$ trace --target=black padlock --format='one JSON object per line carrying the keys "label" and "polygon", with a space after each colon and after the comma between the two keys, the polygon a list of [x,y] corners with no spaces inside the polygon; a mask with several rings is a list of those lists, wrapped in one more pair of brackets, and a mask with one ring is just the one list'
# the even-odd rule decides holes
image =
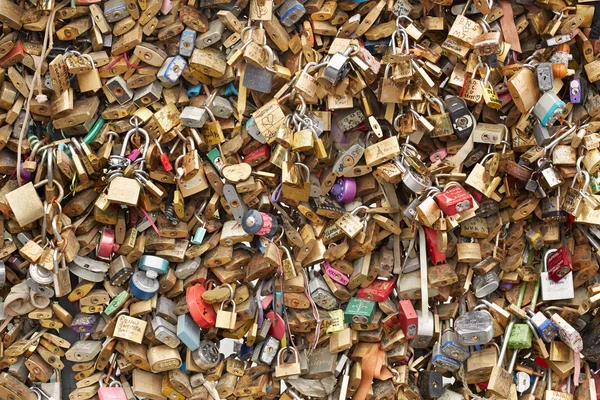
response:
{"label": "black padlock", "polygon": [[423,398],[437,398],[441,397],[443,389],[443,377],[441,372],[433,370],[424,370],[419,372],[418,381],[418,388],[420,393]]}
{"label": "black padlock", "polygon": [[469,137],[474,127],[474,117],[469,111],[464,100],[457,96],[448,96],[443,100],[445,100],[452,122],[455,133],[460,140]]}

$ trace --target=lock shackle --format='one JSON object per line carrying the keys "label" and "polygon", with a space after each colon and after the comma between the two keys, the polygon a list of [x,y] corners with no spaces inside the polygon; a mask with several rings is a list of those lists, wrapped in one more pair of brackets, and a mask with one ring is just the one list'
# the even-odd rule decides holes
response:
{"label": "lock shackle", "polygon": [[[55,201],[59,203],[63,201],[64,195],[64,189],[62,185],[55,179],[54,178],[53,182],[55,186],[57,186],[59,192],[55,200]],[[34,188],[38,189],[45,185],[49,183],[49,179],[45,179],[35,184],[34,183]]]}
{"label": "lock shackle", "polygon": [[185,144],[184,142],[184,147],[186,147],[189,142],[191,152],[196,150],[196,147],[195,142],[191,136],[188,136],[186,139]]}
{"label": "lock shackle", "polygon": [[298,352],[295,348],[290,346],[287,346],[280,349],[277,354],[277,360],[280,365],[282,364],[286,364],[283,357],[284,353],[282,352],[286,351],[286,354],[292,353],[293,355],[293,362],[291,363],[299,363],[299,356]]}
{"label": "lock shackle", "polygon": [[527,323],[532,332],[535,339],[540,339],[539,333],[538,333],[536,328],[533,323],[530,317],[528,316],[526,316],[525,322]]}
{"label": "lock shackle", "polygon": [[279,247],[279,249],[283,249],[283,250],[286,254],[289,260],[291,260],[293,264],[293,260],[290,252],[285,246],[281,245],[277,247]]}
{"label": "lock shackle", "polygon": [[236,311],[236,305],[232,298],[227,298],[229,299],[225,299],[222,303],[221,301],[220,310],[221,311],[225,310],[223,308],[226,303],[232,305],[232,312],[235,313]]}
{"label": "lock shackle", "polygon": [[482,164],[490,158],[499,153],[495,152],[492,152],[487,154],[483,157],[482,158],[479,162],[479,164]]}
{"label": "lock shackle", "polygon": [[[491,70],[488,64],[486,63],[482,63],[481,61],[481,57],[479,57],[480,61],[480,62],[477,67],[477,71],[479,71],[480,68],[485,68],[486,70],[485,76],[484,77],[481,81],[483,86],[487,85],[489,81],[490,73],[491,75]],[[481,75],[482,77],[484,76],[482,75]]]}
{"label": "lock shackle", "polygon": [[[244,42],[244,45],[247,45],[245,41],[244,36],[247,33],[245,32],[251,31],[256,28],[250,25],[243,28],[240,33],[240,37],[242,41],[243,44]],[[250,32],[250,37],[247,43],[249,44],[252,40],[253,41],[252,35]],[[250,18],[249,20],[249,24],[251,22]]]}
{"label": "lock shackle", "polygon": [[[278,72],[274,69],[275,63],[275,56],[273,51],[268,45],[264,44],[263,44],[262,48],[267,52],[268,58],[267,64],[265,67],[266,70],[275,74]],[[265,35],[265,39],[266,41],[266,37]]]}
{"label": "lock shackle", "polygon": [[135,127],[128,131],[123,141],[123,146],[120,153],[120,157],[125,157],[125,153],[127,148],[127,144],[131,139],[133,135],[139,132],[143,135],[145,140],[142,155],[142,160],[147,152],[149,145],[150,139],[149,135],[145,129],[139,127],[137,123],[137,117],[132,117],[135,123]]}
{"label": "lock shackle", "polygon": [[107,133],[108,137],[107,141],[110,142],[114,141],[112,140],[116,140],[120,137],[119,136],[116,132],[112,131],[108,131]]}
{"label": "lock shackle", "polygon": [[484,34],[489,32],[492,30],[490,25],[489,24],[486,20],[482,18],[477,21],[479,25],[480,25],[482,29]]}
{"label": "lock shackle", "polygon": [[557,249],[548,249],[544,255],[543,270],[543,272],[547,272],[547,267],[549,256],[554,253],[558,251]]}
{"label": "lock shackle", "polygon": [[551,154],[552,151],[556,145],[571,134],[577,129],[577,125],[574,124],[568,128],[565,132],[561,134],[549,144],[544,147],[546,153]]}
{"label": "lock shackle", "polygon": [[472,0],[468,0],[464,7],[464,8],[461,13],[460,15],[464,16],[465,15],[468,8],[470,7]]}
{"label": "lock shackle", "polygon": [[365,206],[358,206],[349,213],[354,216],[355,216],[360,212],[364,210],[365,212],[365,216],[367,215],[365,211],[369,209],[369,207]]}
{"label": "lock shackle", "polygon": [[428,102],[428,111],[429,109],[430,103],[433,103],[438,105],[442,114],[446,112],[446,110],[445,106],[443,102],[439,97],[428,94],[426,94],[425,97]]}
{"label": "lock shackle", "polygon": [[[301,167],[306,173],[306,180],[307,182],[310,181],[310,170],[308,166],[302,163],[298,162],[297,162],[293,164]],[[298,156],[299,158],[299,155]]]}
{"label": "lock shackle", "polygon": [[[442,189],[442,192],[447,190],[449,188],[454,186],[463,187],[458,182],[454,181],[448,181],[450,182],[446,183]],[[436,184],[437,186],[437,181]],[[449,173],[448,175],[450,175]]]}
{"label": "lock shackle", "polygon": [[230,291],[230,300],[234,301],[233,300],[235,296],[235,293],[233,287],[232,288],[231,284],[227,283],[225,285],[227,286]]}

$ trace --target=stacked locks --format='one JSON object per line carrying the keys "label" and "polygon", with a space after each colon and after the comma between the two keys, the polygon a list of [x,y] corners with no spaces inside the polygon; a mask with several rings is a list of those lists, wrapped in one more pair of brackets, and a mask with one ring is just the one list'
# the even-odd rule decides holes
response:
{"label": "stacked locks", "polygon": [[20,1],[0,0],[0,276],[0,400],[206,400],[295,399],[418,400],[423,399],[600,400],[600,93],[600,12],[590,0],[68,0]]}

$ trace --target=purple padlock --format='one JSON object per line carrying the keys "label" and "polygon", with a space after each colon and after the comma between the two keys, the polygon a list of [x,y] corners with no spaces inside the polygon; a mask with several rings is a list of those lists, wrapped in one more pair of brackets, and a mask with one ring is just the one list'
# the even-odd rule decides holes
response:
{"label": "purple padlock", "polygon": [[581,83],[579,78],[575,78],[571,80],[569,88],[570,99],[571,103],[575,104],[579,104],[581,101]]}
{"label": "purple padlock", "polygon": [[331,192],[339,202],[344,203],[348,203],[354,200],[356,193],[356,180],[353,178],[348,178],[342,177],[337,179],[332,188]]}
{"label": "purple padlock", "polygon": [[31,172],[26,170],[23,168],[24,164],[24,162],[22,162],[20,167],[20,171],[21,177],[25,183],[30,182],[32,177],[32,176]]}
{"label": "purple padlock", "polygon": [[71,326],[72,330],[78,333],[93,333],[99,318],[99,314],[91,314],[77,313],[73,319]]}

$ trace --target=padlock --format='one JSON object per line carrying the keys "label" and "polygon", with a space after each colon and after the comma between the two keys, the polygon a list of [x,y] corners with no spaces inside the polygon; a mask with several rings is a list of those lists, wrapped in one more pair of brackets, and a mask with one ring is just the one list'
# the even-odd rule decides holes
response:
{"label": "padlock", "polygon": [[544,269],[540,274],[540,280],[542,299],[546,300],[553,300],[570,299],[574,297],[573,277],[573,272],[568,272],[560,281],[556,282],[550,279],[547,269],[549,256],[558,250],[552,249],[545,252],[543,264]]}
{"label": "padlock", "polygon": [[449,325],[443,332],[440,341],[439,345],[439,349],[440,353],[448,357],[457,361],[462,362],[466,360],[470,355],[469,350],[459,343],[456,332],[454,332],[452,325],[452,320],[450,320]]}
{"label": "padlock", "polygon": [[561,246],[554,252],[550,255],[547,262],[548,276],[552,281],[557,282],[559,281],[572,271],[572,267],[571,254],[568,248],[564,246]]}
{"label": "padlock", "polygon": [[527,315],[528,313],[528,318],[538,330],[538,334],[542,337],[544,341],[548,342],[552,342],[556,337],[558,335],[558,331],[556,327],[543,313],[539,312],[535,313],[530,309],[526,309]]}
{"label": "padlock", "polygon": [[321,276],[317,276],[317,275],[311,272],[311,278],[309,284],[309,292],[311,296],[314,300],[316,304],[323,308],[327,310],[331,310],[337,308],[338,304],[337,300],[330,291],[326,283]]}
{"label": "padlock", "polygon": [[535,105],[532,111],[534,115],[538,117],[542,126],[547,127],[553,125],[563,112],[564,110],[565,104],[557,95],[550,91],[543,94]]}
{"label": "padlock", "polygon": [[487,344],[493,337],[494,331],[492,318],[490,314],[486,309],[482,311],[472,311],[462,314],[455,320],[454,327],[456,333],[460,344],[467,346],[478,344]]}
{"label": "padlock", "polygon": [[[292,348],[283,348],[278,351],[277,358],[277,363],[275,367],[275,377],[279,379],[293,376],[300,375],[302,371],[301,370],[299,355],[296,349]],[[292,362],[285,362],[284,360],[285,354],[289,354],[290,351],[292,354]]]}
{"label": "padlock", "polygon": [[474,120],[472,115],[467,109],[465,101],[461,98],[457,96],[449,96],[444,99],[445,102],[452,121],[454,131],[459,139],[465,139],[470,135],[474,127]]}
{"label": "padlock", "polygon": [[[227,329],[234,329],[236,320],[236,307],[235,302],[229,299],[223,302],[222,302],[219,310],[217,313],[215,326],[218,328]],[[227,311],[223,309],[223,308],[226,303],[232,303],[233,311]]]}

